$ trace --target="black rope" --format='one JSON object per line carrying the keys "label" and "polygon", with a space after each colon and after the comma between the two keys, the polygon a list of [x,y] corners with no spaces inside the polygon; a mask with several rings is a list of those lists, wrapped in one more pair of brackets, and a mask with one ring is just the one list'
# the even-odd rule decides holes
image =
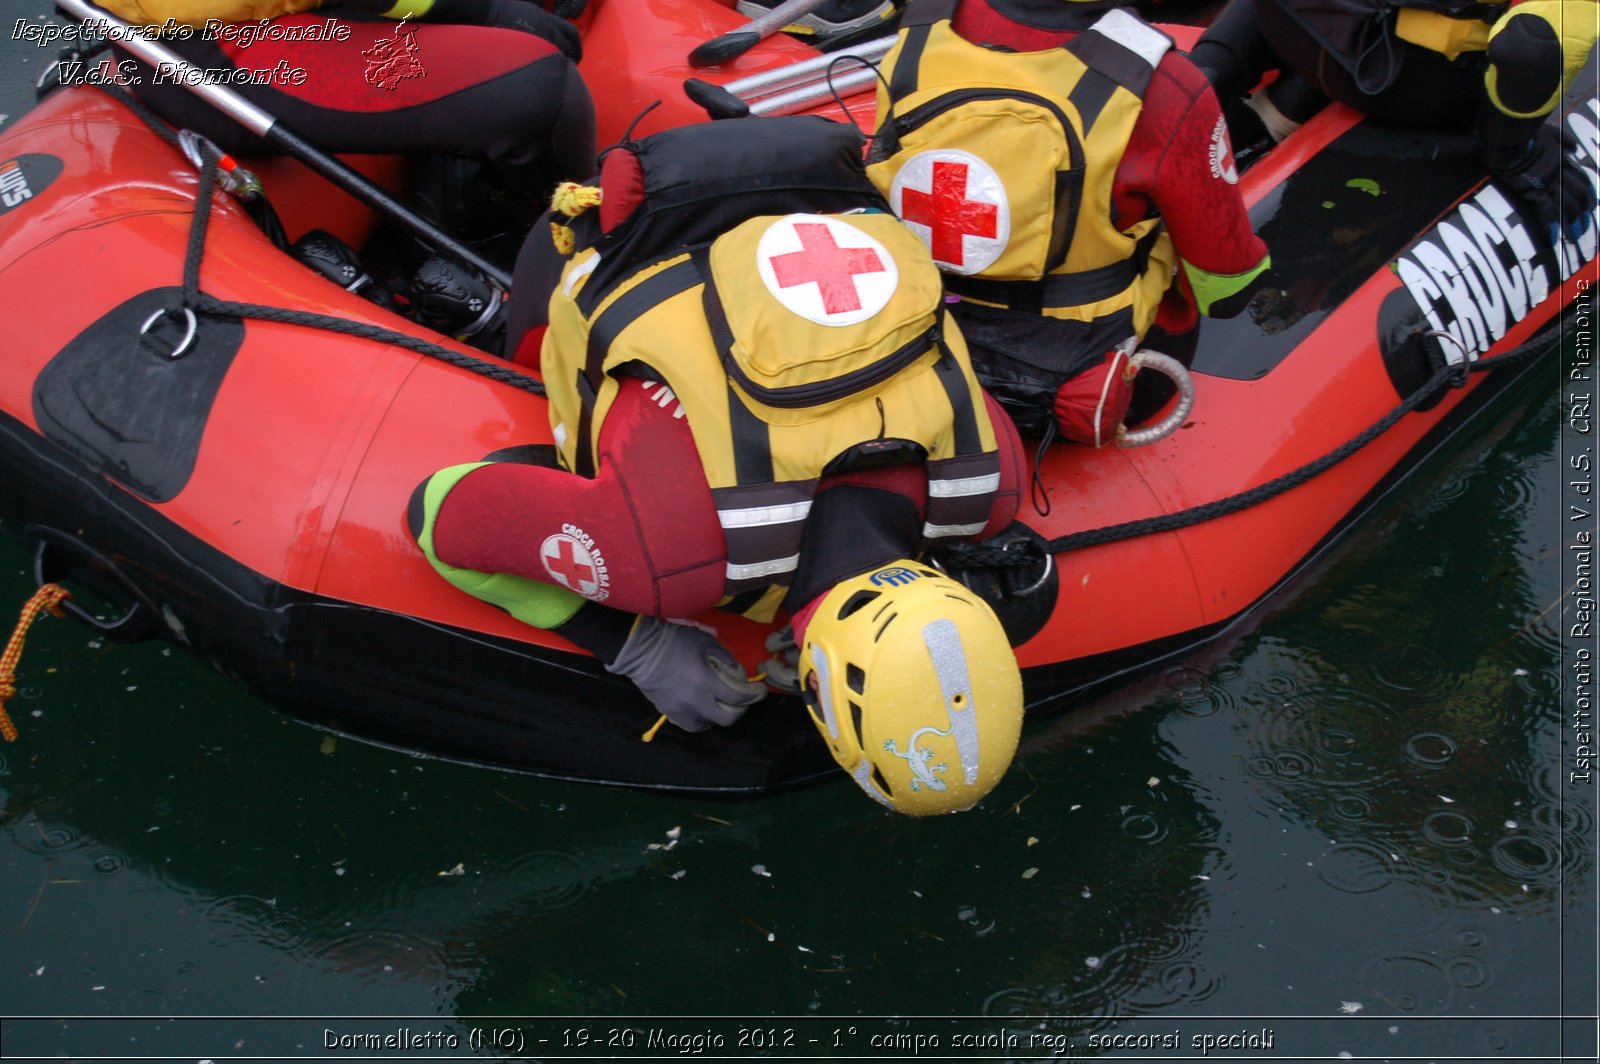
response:
{"label": "black rope", "polygon": [[[196,203],[185,252],[180,306],[172,308],[169,313],[187,309],[195,313],[250,319],[314,328],[396,346],[539,396],[546,395],[542,382],[506,363],[479,359],[428,340],[377,325],[334,316],[272,306],[220,300],[200,291],[200,275],[220,161],[216,148],[203,139],[198,142],[201,159]],[[187,157],[181,139],[153,112],[126,91],[116,86],[101,86],[156,133]]]}
{"label": "black rope", "polygon": [[202,293],[193,308],[196,312],[304,326],[375,341],[403,348],[537,395],[546,394],[542,382],[516,369],[512,364],[476,358],[427,340],[380,326],[339,317],[277,307],[220,300]]}
{"label": "black rope", "polygon": [[1447,365],[1382,418],[1336,449],[1288,473],[1234,495],[1174,513],[1158,515],[1064,535],[1048,541],[1023,541],[1010,543],[1011,550],[985,543],[950,544],[941,548],[940,564],[949,569],[1014,568],[1040,565],[1046,556],[1155,533],[1185,528],[1249,508],[1299,486],[1333,467],[1375,440],[1406,415],[1446,386],[1463,387],[1469,372],[1486,372],[1524,361],[1542,353],[1543,345],[1529,344],[1517,350],[1490,359],[1471,362],[1464,371],[1460,365]]}
{"label": "black rope", "polygon": [[177,133],[173,130],[154,112],[130,92],[116,84],[97,84],[99,88],[129,110],[142,121],[157,135],[181,153],[183,149]]}
{"label": "black rope", "polygon": [[185,308],[198,309],[200,272],[206,237],[208,231],[219,160],[203,145],[200,149],[199,183],[195,207],[189,231],[184,263],[182,286],[182,304]]}

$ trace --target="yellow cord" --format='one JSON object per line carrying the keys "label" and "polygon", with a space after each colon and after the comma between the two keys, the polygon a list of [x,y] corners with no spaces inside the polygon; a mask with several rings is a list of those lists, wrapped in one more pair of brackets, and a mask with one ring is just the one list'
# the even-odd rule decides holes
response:
{"label": "yellow cord", "polygon": [[[668,721],[668,717],[663,713],[658,719],[641,737],[642,742],[651,742],[659,731]],[[754,683],[764,681],[767,675],[764,671],[747,677],[747,682]]]}
{"label": "yellow cord", "polygon": [[39,587],[22,608],[17,626],[0,656],[0,736],[8,742],[16,741],[18,734],[17,729],[4,708],[4,703],[16,693],[14,680],[27,632],[40,612],[47,611],[58,617],[65,615],[58,604],[70,594],[58,584],[48,583]]}
{"label": "yellow cord", "polygon": [[[553,214],[563,216],[569,221],[592,207],[599,205],[604,197],[599,187],[567,181],[559,184],[552,196],[551,209]],[[575,247],[575,235],[570,227],[561,222],[551,221],[552,239],[557,251],[563,255],[571,255]]]}

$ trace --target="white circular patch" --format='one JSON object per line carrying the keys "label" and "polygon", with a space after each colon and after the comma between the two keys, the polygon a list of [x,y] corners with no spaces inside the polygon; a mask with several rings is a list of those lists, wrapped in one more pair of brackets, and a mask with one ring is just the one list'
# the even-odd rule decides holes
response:
{"label": "white circular patch", "polygon": [[963,275],[976,274],[991,265],[1004,252],[1010,237],[1010,211],[1003,183],[993,168],[977,155],[953,149],[923,151],[911,157],[897,173],[890,190],[890,204],[904,223],[927,245],[939,268]]}
{"label": "white circular patch", "polygon": [[601,568],[593,552],[581,541],[570,534],[556,533],[547,537],[541,546],[540,557],[545,568],[555,582],[586,597],[592,597],[601,587]]}
{"label": "white circular patch", "polygon": [[774,221],[761,236],[756,251],[758,272],[764,284],[782,306],[805,319],[826,326],[847,326],[866,320],[882,310],[898,286],[898,267],[887,249],[873,237],[835,216],[795,214]]}
{"label": "white circular patch", "polygon": [[1239,176],[1231,148],[1225,119],[1219,116],[1217,123],[1213,131],[1209,148],[1209,163],[1212,176],[1229,184],[1237,184]]}

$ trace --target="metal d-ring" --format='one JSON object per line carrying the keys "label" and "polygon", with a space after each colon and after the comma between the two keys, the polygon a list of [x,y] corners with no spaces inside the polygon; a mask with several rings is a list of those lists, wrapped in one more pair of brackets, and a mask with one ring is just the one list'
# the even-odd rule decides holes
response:
{"label": "metal d-ring", "polygon": [[1463,342],[1451,332],[1441,329],[1432,329],[1421,333],[1425,337],[1429,337],[1447,341],[1452,344],[1461,355],[1460,370],[1459,376],[1452,383],[1452,387],[1460,387],[1465,384],[1469,374],[1471,365],[1475,360],[1467,350]]}
{"label": "metal d-ring", "polygon": [[[175,308],[181,311],[185,319],[185,331],[177,346],[165,356],[170,360],[176,360],[184,354],[193,342],[197,334],[198,325],[196,316],[189,307]],[[155,311],[144,323],[139,330],[141,337],[145,336],[158,320],[173,313],[173,307]]]}
{"label": "metal d-ring", "polygon": [[[1032,584],[1014,593],[1014,597],[1024,597],[1038,590],[1047,581],[1053,570],[1053,555],[1047,551],[1044,554],[1045,564],[1040,577]],[[1019,539],[1005,544],[1001,548],[1002,552],[1009,551],[1011,546],[1031,542],[1024,539]]]}
{"label": "metal d-ring", "polygon": [[185,128],[178,131],[178,140],[181,151],[196,171],[203,171],[208,165],[204,150],[208,148],[214,157],[221,157],[223,153],[214,143],[204,136],[190,129]]}

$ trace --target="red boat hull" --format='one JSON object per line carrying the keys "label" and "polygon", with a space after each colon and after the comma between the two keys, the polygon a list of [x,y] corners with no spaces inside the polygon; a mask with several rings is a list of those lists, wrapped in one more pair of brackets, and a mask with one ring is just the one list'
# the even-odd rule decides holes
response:
{"label": "red boat hull", "polygon": [[[0,136],[0,174],[21,173],[30,194],[0,214],[0,320],[11,322],[0,367],[0,449],[9,470],[0,521],[40,551],[42,571],[70,573],[296,714],[388,743],[565,778],[737,796],[765,793],[831,776],[831,764],[796,703],[774,698],[733,730],[638,741],[655,714],[638,694],[561,640],[456,591],[429,570],[404,526],[410,492],[432,470],[510,447],[551,441],[544,400],[522,389],[374,340],[256,319],[205,326],[202,357],[167,360],[140,345],[136,327],[180,282],[197,189],[193,169],[124,108],[93,88],[57,91]],[[1486,237],[1477,223],[1494,206],[1464,144],[1417,145],[1333,107],[1243,176],[1243,187],[1299,314],[1292,323],[1207,322],[1196,362],[1197,407],[1170,439],[1139,449],[1052,446],[1039,469],[1051,509],[1022,518],[1043,539],[1198,507],[1260,486],[1340,446],[1389,412],[1427,371],[1422,343],[1396,341],[1395,320],[1491,341],[1486,359],[1552,338],[1563,308],[1596,277],[1594,231],[1565,254],[1517,255],[1514,214]],[[1091,690],[1217,634],[1290,578],[1429,450],[1481,408],[1501,374],[1477,374],[1426,412],[1414,413],[1328,472],[1258,505],[1188,527],[1061,554],[1019,654],[1033,713],[1068,708]],[[687,75],[725,82],[811,54],[787,37],[765,42],[725,70],[691,71],[683,58],[693,46],[742,22],[726,6],[655,0],[592,0],[583,69],[601,106],[601,144],[614,140],[652,99],[664,99],[636,132],[706,118],[682,93]],[[478,355],[330,284],[281,254],[239,207],[220,197],[211,216],[200,287],[219,300],[293,308],[385,327]],[[291,235],[320,224],[359,244],[373,217],[282,159],[261,168]],[[754,668],[766,630],[726,614],[702,617]],[[1498,284],[1499,318],[1435,276],[1441,255],[1474,274],[1473,299]],[[376,178],[397,181],[394,160],[366,160]],[[1599,125],[1593,99],[1570,100],[1580,119]],[[870,124],[871,95],[850,100],[857,122]]]}

